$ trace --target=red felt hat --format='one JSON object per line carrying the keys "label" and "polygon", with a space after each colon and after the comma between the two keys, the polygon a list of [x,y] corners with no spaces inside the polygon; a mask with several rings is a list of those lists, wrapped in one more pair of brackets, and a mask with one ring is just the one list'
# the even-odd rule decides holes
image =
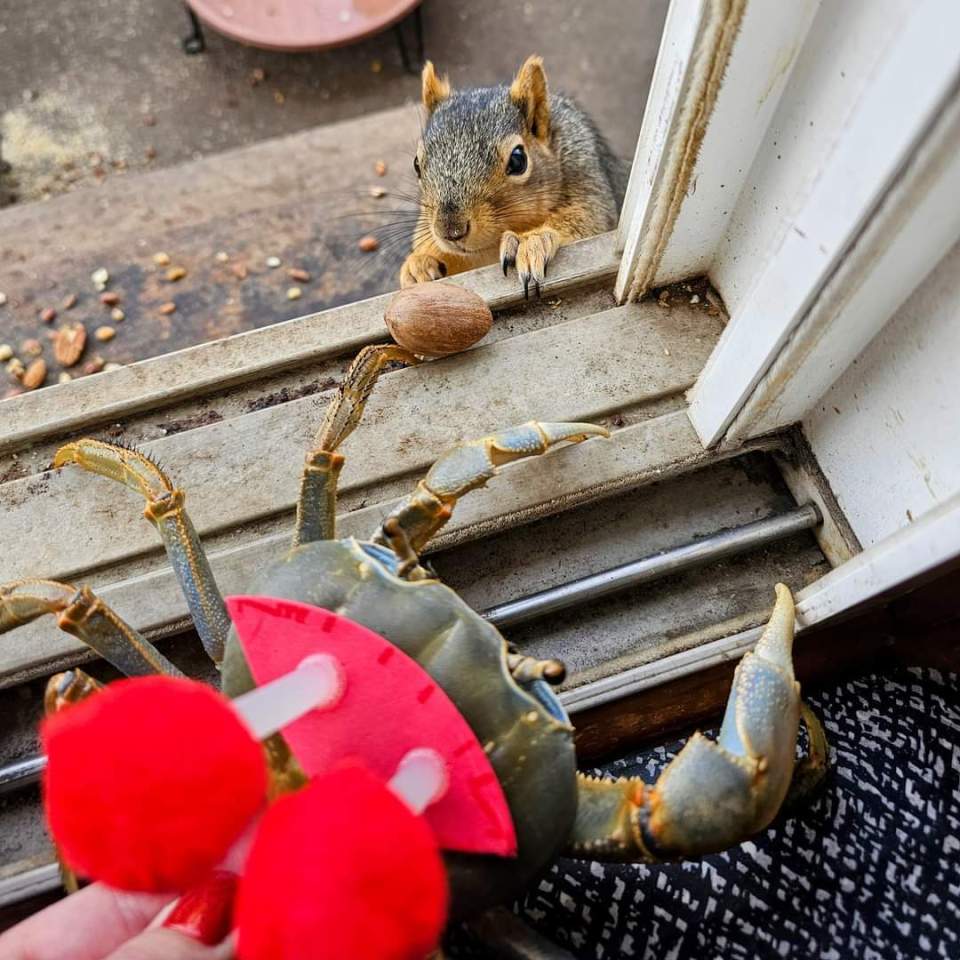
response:
{"label": "red felt hat", "polygon": [[40,729],[48,762],[44,778],[44,802],[48,823],[66,863],[83,875],[121,889],[141,891],[181,891],[199,882],[218,864],[265,802],[267,775],[263,751],[226,699],[204,684],[161,676],[118,681],[86,700],[48,718]]}
{"label": "red felt hat", "polygon": [[241,960],[421,960],[436,948],[445,922],[447,899],[446,873],[432,830],[422,818],[412,813],[377,777],[359,765],[346,765],[318,777],[304,790],[284,797],[271,807],[261,822],[240,887],[236,912]]}

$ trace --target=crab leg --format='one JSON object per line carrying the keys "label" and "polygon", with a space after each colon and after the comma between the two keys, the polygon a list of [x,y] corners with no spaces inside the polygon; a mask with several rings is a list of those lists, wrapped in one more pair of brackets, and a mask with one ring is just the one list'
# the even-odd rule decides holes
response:
{"label": "crab leg", "polygon": [[[46,686],[44,700],[44,712],[48,717],[96,693],[102,688],[102,684],[81,670],[75,669],[51,676]],[[58,849],[57,854],[62,882],[67,894],[76,893],[80,887],[76,873],[67,866]]]}
{"label": "crab leg", "polygon": [[472,490],[485,485],[498,471],[499,467],[512,461],[545,453],[551,446],[562,441],[579,442],[595,436],[607,437],[606,429],[587,423],[543,423],[531,421],[525,424],[479,439],[462,443],[441,456],[405,502],[392,512],[372,538],[374,542],[384,544],[389,541],[383,529],[394,520],[405,532],[412,548],[418,552],[448,520],[458,499]]}
{"label": "crab leg", "polygon": [[[768,826],[780,809],[789,790],[796,765],[795,752],[801,709],[799,686],[794,679],[791,651],[794,629],[794,605],[789,589],[778,583],[776,607],[753,653],[746,654],[737,668],[720,735],[715,743],[697,732],[651,787],[639,779],[597,780],[581,776],[577,819],[569,852],[574,856],[589,856],[596,859],[661,861],[697,857],[735,845]],[[826,745],[816,721],[811,731],[812,753],[822,754]],[[810,724],[813,713],[805,713],[805,722]]]}
{"label": "crab leg", "polygon": [[359,423],[367,400],[383,369],[390,363],[412,365],[420,362],[412,353],[396,345],[373,345],[362,349],[352,363],[336,395],[328,406],[324,421],[315,437],[314,448],[306,455],[297,510],[295,545],[319,540],[334,539],[337,483],[344,459],[336,450]]}
{"label": "crab leg", "polygon": [[147,640],[125,622],[87,587],[78,589],[70,584],[44,580],[26,579],[0,585],[0,633],[6,632],[46,614],[56,614],[59,628],[77,637],[126,675],[133,676],[157,673],[180,676],[181,672]]}
{"label": "crab leg", "polygon": [[188,605],[192,619],[207,653],[216,664],[221,662],[230,624],[223,601],[198,536],[186,512],[184,491],[175,487],[159,466],[146,455],[138,451],[96,440],[85,438],[65,445],[58,450],[54,460],[55,468],[71,464],[122,483],[141,494],[147,502],[144,515],[158,530]]}

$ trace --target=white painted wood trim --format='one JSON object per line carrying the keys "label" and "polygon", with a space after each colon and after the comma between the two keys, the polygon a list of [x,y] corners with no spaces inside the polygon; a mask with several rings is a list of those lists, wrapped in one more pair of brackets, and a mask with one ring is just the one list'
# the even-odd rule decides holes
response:
{"label": "white painted wood trim", "polygon": [[774,431],[802,419],[868,345],[960,236],[960,88],[955,87],[925,139],[835,273],[831,277],[730,426],[723,442],[734,446],[748,438]]}
{"label": "white painted wood trim", "polygon": [[754,156],[769,123],[821,0],[797,0],[789,4],[735,0],[674,0],[670,7],[638,143],[618,233],[618,244],[624,251],[615,291],[620,303],[648,288],[705,271],[721,241],[736,200],[746,181]]}
{"label": "white painted wood trim", "polygon": [[810,626],[874,600],[910,581],[956,560],[960,555],[960,493],[906,527],[896,532],[832,571],[797,594],[797,616],[800,626]]}
{"label": "white painted wood trim", "polygon": [[636,149],[617,234],[617,248],[623,252],[615,289],[618,302],[623,303],[641,264],[643,239],[649,233],[657,198],[663,191],[667,172],[666,157],[669,145],[678,134],[683,106],[689,96],[693,81],[695,51],[711,6],[710,0],[673,0],[669,8]]}
{"label": "white painted wood trim", "polygon": [[768,129],[822,0],[792,0],[788,3],[748,0],[698,154],[689,186],[653,276],[654,287],[706,273],[725,240],[733,211],[750,175],[754,158]]}
{"label": "white painted wood trim", "polygon": [[914,5],[905,24],[867,84],[805,202],[740,309],[734,315],[690,396],[690,416],[704,444],[717,444],[837,269],[893,187],[951,98],[960,66],[955,39],[960,33],[960,6],[951,0],[923,0]]}

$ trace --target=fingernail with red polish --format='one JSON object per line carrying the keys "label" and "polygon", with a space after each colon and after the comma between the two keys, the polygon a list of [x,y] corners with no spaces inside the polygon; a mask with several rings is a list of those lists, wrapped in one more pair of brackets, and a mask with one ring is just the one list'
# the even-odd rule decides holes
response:
{"label": "fingernail with red polish", "polygon": [[226,871],[215,871],[206,882],[190,890],[180,898],[163,924],[166,928],[172,928],[206,945],[215,945],[221,942],[232,930],[233,908],[238,881],[237,875]]}

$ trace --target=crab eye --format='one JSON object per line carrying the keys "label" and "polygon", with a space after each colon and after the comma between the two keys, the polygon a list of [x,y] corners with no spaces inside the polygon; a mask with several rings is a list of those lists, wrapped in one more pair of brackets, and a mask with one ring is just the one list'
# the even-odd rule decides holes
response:
{"label": "crab eye", "polygon": [[527,170],[527,156],[523,146],[519,145],[512,150],[507,163],[506,171],[508,175],[521,175]]}
{"label": "crab eye", "polygon": [[413,162],[414,169],[417,176],[419,179],[421,176],[421,169],[419,159],[417,156],[415,156]]}

